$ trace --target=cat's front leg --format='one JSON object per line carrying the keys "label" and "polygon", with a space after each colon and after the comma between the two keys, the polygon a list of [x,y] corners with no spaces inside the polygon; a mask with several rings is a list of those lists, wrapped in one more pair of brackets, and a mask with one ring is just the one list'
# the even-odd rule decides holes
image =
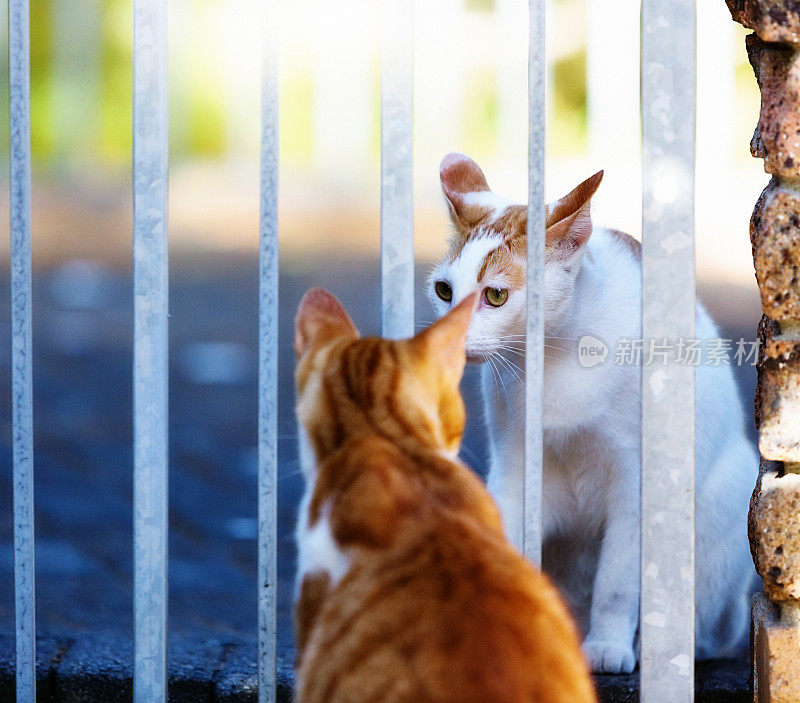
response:
{"label": "cat's front leg", "polygon": [[606,503],[605,526],[593,588],[589,632],[584,642],[583,648],[593,673],[631,673],[636,665],[634,642],[638,621],[640,590],[640,492],[639,451],[625,451],[610,471],[611,482]]}
{"label": "cat's front leg", "polygon": [[505,533],[508,540],[517,549],[522,551],[523,547],[524,523],[523,517],[524,471],[524,446],[523,442],[518,442],[518,446],[510,446],[499,451],[497,458],[493,449],[491,459],[490,468],[487,480],[487,487],[497,503],[501,514]]}

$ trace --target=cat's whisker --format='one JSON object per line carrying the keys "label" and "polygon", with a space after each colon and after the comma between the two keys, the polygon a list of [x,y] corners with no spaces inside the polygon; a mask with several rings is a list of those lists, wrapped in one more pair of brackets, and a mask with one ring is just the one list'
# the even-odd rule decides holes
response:
{"label": "cat's whisker", "polygon": [[566,337],[558,335],[545,335],[545,339],[549,340],[562,341],[574,342],[575,343],[579,342],[582,337]]}
{"label": "cat's whisker", "polygon": [[509,339],[500,338],[496,338],[499,343],[516,347],[517,348],[525,348],[526,344],[525,340]]}
{"label": "cat's whisker", "polygon": [[515,349],[507,347],[503,346],[505,347],[499,347],[500,351],[507,352],[514,354],[518,356],[523,357],[525,356],[525,352],[522,350]]}
{"label": "cat's whisker", "polygon": [[278,478],[279,483],[280,482],[292,479],[302,474],[302,468],[298,468],[287,473],[288,472],[281,473]]}
{"label": "cat's whisker", "polygon": [[489,359],[489,362],[493,371],[496,380],[495,385],[498,395],[500,394],[500,373],[498,368],[496,364],[493,359]]}
{"label": "cat's whisker", "polygon": [[515,367],[515,369],[519,367],[509,359],[501,354],[498,354],[498,358],[502,359],[505,364],[509,364]]}
{"label": "cat's whisker", "polygon": [[500,357],[506,365],[524,375],[524,369],[512,360],[502,355]]}
{"label": "cat's whisker", "polygon": [[545,344],[544,347],[547,349],[555,350],[568,353],[574,350],[570,349],[572,348],[549,344]]}
{"label": "cat's whisker", "polygon": [[[502,351],[510,351],[524,357],[526,347],[512,344],[501,344],[498,348]],[[565,352],[570,352],[574,349],[568,346],[563,346],[546,342],[545,342],[543,346],[548,349],[558,350]]]}
{"label": "cat's whisker", "polygon": [[302,466],[299,458],[288,461],[283,461],[280,463],[278,481],[282,481],[291,479],[301,474],[302,472]]}
{"label": "cat's whisker", "polygon": [[499,388],[496,377],[496,369],[493,364],[490,357],[487,360],[490,372],[496,391],[499,395]]}
{"label": "cat's whisker", "polygon": [[462,444],[460,448],[459,454],[463,453],[469,456],[472,462],[476,465],[480,464],[480,459],[476,453],[466,444]]}
{"label": "cat's whisker", "polygon": [[496,370],[499,381],[502,386],[505,396],[506,400],[507,410],[511,413],[511,403],[509,395],[501,373],[499,369],[495,365],[495,361],[502,361],[503,359],[502,355],[495,353],[493,353],[489,360],[492,365]]}
{"label": "cat's whisker", "polygon": [[[497,355],[492,359],[490,361],[495,371],[499,386],[502,387],[503,393],[506,399],[506,406],[509,413],[511,409],[511,403],[508,391],[505,385],[500,368],[497,365],[496,359],[500,357]],[[499,387],[498,389],[498,395],[499,393]]]}
{"label": "cat's whisker", "polygon": [[521,369],[508,359],[499,354],[498,358],[504,365],[523,389],[525,385],[523,379],[518,372],[522,372],[522,369]]}
{"label": "cat's whisker", "polygon": [[512,354],[519,360],[525,360],[526,356],[525,352],[511,349],[501,349],[501,356],[505,356],[505,353]]}
{"label": "cat's whisker", "polygon": [[500,379],[506,398],[506,403],[509,414],[511,414],[512,410],[512,406],[509,393],[503,378],[502,374],[500,374]]}

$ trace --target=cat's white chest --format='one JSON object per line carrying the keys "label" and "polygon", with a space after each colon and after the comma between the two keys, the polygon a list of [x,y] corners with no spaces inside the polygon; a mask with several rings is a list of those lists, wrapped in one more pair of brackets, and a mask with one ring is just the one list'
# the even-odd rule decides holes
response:
{"label": "cat's white chest", "polygon": [[[543,528],[545,535],[576,532],[598,534],[602,526],[603,504],[609,489],[608,457],[604,449],[607,442],[594,428],[589,429],[590,414],[581,413],[580,399],[592,395],[588,387],[583,394],[576,392],[562,398],[558,407],[546,402],[544,407]],[[490,440],[490,459],[489,488],[499,503],[509,535],[514,543],[518,543],[516,523],[522,524],[521,503],[518,496],[523,476],[513,477],[508,474],[522,471],[524,464],[524,388],[505,373],[499,377],[489,367],[483,369],[483,387],[486,404],[486,419]]]}
{"label": "cat's white chest", "polygon": [[[580,532],[583,538],[601,534],[607,492],[612,489],[609,459],[601,447],[603,442],[593,433],[578,434],[566,440],[546,431],[544,438],[545,444],[543,482],[543,523],[545,535]],[[569,449],[565,450],[561,447],[563,440],[569,443]],[[555,442],[557,449],[551,448]]]}
{"label": "cat's white chest", "polygon": [[330,583],[334,586],[344,577],[350,566],[348,558],[335,541],[331,533],[329,517],[330,509],[330,504],[323,507],[320,517],[312,527],[308,525],[308,509],[310,501],[310,491],[308,491],[301,502],[296,537],[298,553],[298,562],[296,586],[297,591],[307,575],[320,574],[327,574],[330,578]]}

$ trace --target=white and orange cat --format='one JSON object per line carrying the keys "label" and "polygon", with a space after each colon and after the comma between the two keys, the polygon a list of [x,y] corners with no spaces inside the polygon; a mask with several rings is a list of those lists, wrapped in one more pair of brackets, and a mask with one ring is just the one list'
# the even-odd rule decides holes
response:
{"label": "white and orange cat", "polygon": [[479,478],[457,459],[466,416],[458,385],[465,366],[464,343],[477,296],[469,297],[442,319],[412,339],[396,341],[360,337],[344,308],[328,293],[317,288],[306,294],[298,311],[295,334],[297,410],[301,440],[301,464],[307,488],[298,519],[298,585],[295,632],[298,652],[297,703],[597,703],[588,668],[581,654],[577,630],[554,586],[506,542],[497,508]]}
{"label": "white and orange cat", "polygon": [[[617,340],[640,338],[641,271],[639,242],[625,234],[592,226],[590,202],[603,177],[600,171],[547,209],[545,268],[545,366],[544,387],[543,566],[569,600],[585,635],[584,650],[595,672],[631,672],[635,666],[640,582],[640,368],[614,362]],[[511,543],[521,544],[522,517],[519,496],[524,458],[524,391],[520,379],[524,352],[527,210],[493,194],[479,165],[462,154],[449,154],[441,162],[440,175],[454,230],[448,253],[433,272],[429,295],[439,316],[476,291],[482,298],[469,330],[466,348],[470,361],[484,361],[482,376],[490,454],[489,489],[497,499]],[[754,581],[746,534],[747,509],[757,464],[754,448],[745,435],[742,409],[731,367],[701,365],[696,372],[696,645],[699,658],[731,655],[741,643],[748,621],[748,594]],[[587,335],[603,341],[610,351],[608,360],[585,369],[578,361],[578,340]],[[696,338],[709,339],[720,336],[707,312],[697,305]]]}

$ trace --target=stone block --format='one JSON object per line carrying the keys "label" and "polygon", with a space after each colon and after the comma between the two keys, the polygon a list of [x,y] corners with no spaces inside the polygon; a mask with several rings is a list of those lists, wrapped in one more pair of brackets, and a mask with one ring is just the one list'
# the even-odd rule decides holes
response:
{"label": "stone block", "polygon": [[780,606],[773,604],[762,594],[757,594],[753,600],[753,647],[754,667],[753,671],[754,699],[755,703],[799,703],[800,693],[800,626],[782,618]]}
{"label": "stone block", "polygon": [[754,263],[764,314],[775,320],[800,320],[800,192],[781,185],[774,179],[763,192],[756,205],[750,222],[750,233]]}
{"label": "stone block", "polygon": [[781,463],[762,462],[761,472],[751,502],[748,524],[751,549],[755,566],[764,583],[764,591],[770,599],[777,602],[797,600],[800,596],[800,474],[786,472]]}
{"label": "stone block", "polygon": [[761,105],[759,121],[751,143],[751,151],[755,157],[764,158],[764,168],[768,173],[785,177],[800,177],[800,53],[792,46],[761,42],[754,34],[746,38],[748,55],[761,91]]}
{"label": "stone block", "polygon": [[800,42],[800,0],[726,0],[727,5],[735,21],[755,31],[764,41],[775,42]]}
{"label": "stone block", "polygon": [[800,462],[800,342],[794,334],[786,334],[778,323],[765,317],[759,326],[759,337],[758,382],[755,401],[756,424],[759,430],[759,448],[764,458],[775,461]]}
{"label": "stone block", "polygon": [[756,548],[757,541],[756,530],[756,508],[760,500],[762,479],[766,473],[781,473],[783,465],[782,462],[776,462],[767,460],[762,457],[760,459],[758,478],[750,500],[748,516],[748,535],[751,552],[756,571],[760,573],[761,568],[759,560],[759,552]]}

